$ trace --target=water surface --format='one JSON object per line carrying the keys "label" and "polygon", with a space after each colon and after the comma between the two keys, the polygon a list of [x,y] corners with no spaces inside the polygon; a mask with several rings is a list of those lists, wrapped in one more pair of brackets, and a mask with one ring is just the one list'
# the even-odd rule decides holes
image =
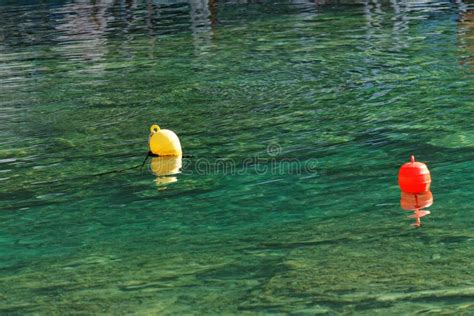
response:
{"label": "water surface", "polygon": [[[46,1],[36,5],[31,1],[0,1],[0,285],[0,314],[26,314],[102,313],[173,314],[284,313],[304,314],[333,313],[393,314],[414,313],[473,314],[474,288],[473,263],[474,130],[472,122],[474,86],[474,5],[442,1],[404,1],[326,4],[310,2],[215,2],[193,1]],[[421,229],[414,229],[399,204],[400,196],[396,179],[399,166],[412,154],[427,163],[432,173],[434,204]],[[179,134],[185,154],[194,156],[182,160],[182,172],[168,183],[156,179],[150,160],[141,172],[139,168],[147,149],[148,127],[154,122]],[[214,167],[217,161],[232,161],[235,172]],[[286,171],[281,161],[296,161],[298,168]]]}

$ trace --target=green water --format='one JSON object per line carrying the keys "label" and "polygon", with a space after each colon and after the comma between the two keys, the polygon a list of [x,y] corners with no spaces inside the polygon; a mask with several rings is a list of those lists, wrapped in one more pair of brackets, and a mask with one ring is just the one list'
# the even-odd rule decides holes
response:
{"label": "green water", "polygon": [[[436,313],[469,315],[474,313],[474,207],[474,126],[474,6],[460,2],[371,2],[348,5],[316,5],[310,2],[210,3],[205,0],[193,2],[126,1],[30,2],[0,1],[0,314],[214,314],[377,314]],[[396,172],[412,153],[427,163],[432,173],[434,202],[420,229],[413,228],[401,207]],[[157,179],[149,162],[139,170],[147,149],[148,128],[154,122],[179,134],[185,155],[181,174]],[[234,170],[216,168],[221,162],[234,164]],[[296,168],[284,168],[284,161],[291,161]]]}

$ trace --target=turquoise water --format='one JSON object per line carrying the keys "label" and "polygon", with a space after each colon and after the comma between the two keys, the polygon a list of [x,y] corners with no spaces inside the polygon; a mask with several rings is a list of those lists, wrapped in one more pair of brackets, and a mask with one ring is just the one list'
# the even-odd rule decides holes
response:
{"label": "turquoise water", "polygon": [[[474,131],[472,120],[474,105],[474,5],[447,1],[326,4],[304,2],[200,2],[77,1],[33,2],[0,1],[0,313],[167,314],[335,314],[474,313],[474,230]],[[417,230],[400,206],[397,171],[411,154],[429,165],[435,202]],[[178,133],[187,159],[167,162],[171,172],[182,163],[182,172],[168,177],[155,159],[139,169],[147,150],[148,130],[153,122]]]}

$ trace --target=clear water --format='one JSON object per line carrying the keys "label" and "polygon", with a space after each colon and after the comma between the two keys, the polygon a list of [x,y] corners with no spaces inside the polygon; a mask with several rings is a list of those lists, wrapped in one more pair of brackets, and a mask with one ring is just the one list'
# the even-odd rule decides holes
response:
{"label": "clear water", "polygon": [[[248,3],[195,1],[108,1],[41,1],[1,1],[0,6],[0,314],[129,313],[143,314],[324,313],[398,314],[409,313],[474,314],[474,228],[474,129],[472,124],[474,104],[474,5],[444,1],[401,1],[319,5],[305,1]],[[433,176],[432,190],[435,202],[420,229],[414,229],[401,208],[397,179],[398,168],[413,153],[428,164]],[[139,168],[147,149],[148,128],[154,122],[179,134],[187,158],[183,159],[182,174],[156,180],[149,160],[142,172]],[[234,163],[239,172],[221,171],[213,165],[219,160]],[[286,172],[280,162],[291,159],[299,166],[313,166]]]}

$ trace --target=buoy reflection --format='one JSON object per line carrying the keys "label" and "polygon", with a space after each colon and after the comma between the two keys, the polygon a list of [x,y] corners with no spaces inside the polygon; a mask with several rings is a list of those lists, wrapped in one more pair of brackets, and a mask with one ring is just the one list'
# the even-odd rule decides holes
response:
{"label": "buoy reflection", "polygon": [[180,170],[182,166],[182,156],[176,157],[172,157],[168,156],[166,157],[154,157],[151,159],[150,166],[151,171],[158,177],[155,180],[155,182],[160,188],[164,185],[172,183],[177,182],[177,178],[176,175],[180,173]]}
{"label": "buoy reflection", "polygon": [[474,60],[473,56],[474,48],[474,10],[470,9],[465,11],[460,17],[459,22],[460,31],[459,32],[460,37],[460,41],[463,45],[468,51],[468,57],[461,62],[463,64],[467,64],[470,66],[474,66]]}
{"label": "buoy reflection", "polygon": [[433,203],[433,196],[430,190],[422,193],[413,193],[401,192],[401,199],[400,204],[402,208],[407,211],[414,211],[414,214],[410,215],[409,218],[415,218],[416,222],[413,225],[416,227],[421,227],[421,218],[425,216],[430,214],[430,210],[421,210],[424,208],[431,206]]}

